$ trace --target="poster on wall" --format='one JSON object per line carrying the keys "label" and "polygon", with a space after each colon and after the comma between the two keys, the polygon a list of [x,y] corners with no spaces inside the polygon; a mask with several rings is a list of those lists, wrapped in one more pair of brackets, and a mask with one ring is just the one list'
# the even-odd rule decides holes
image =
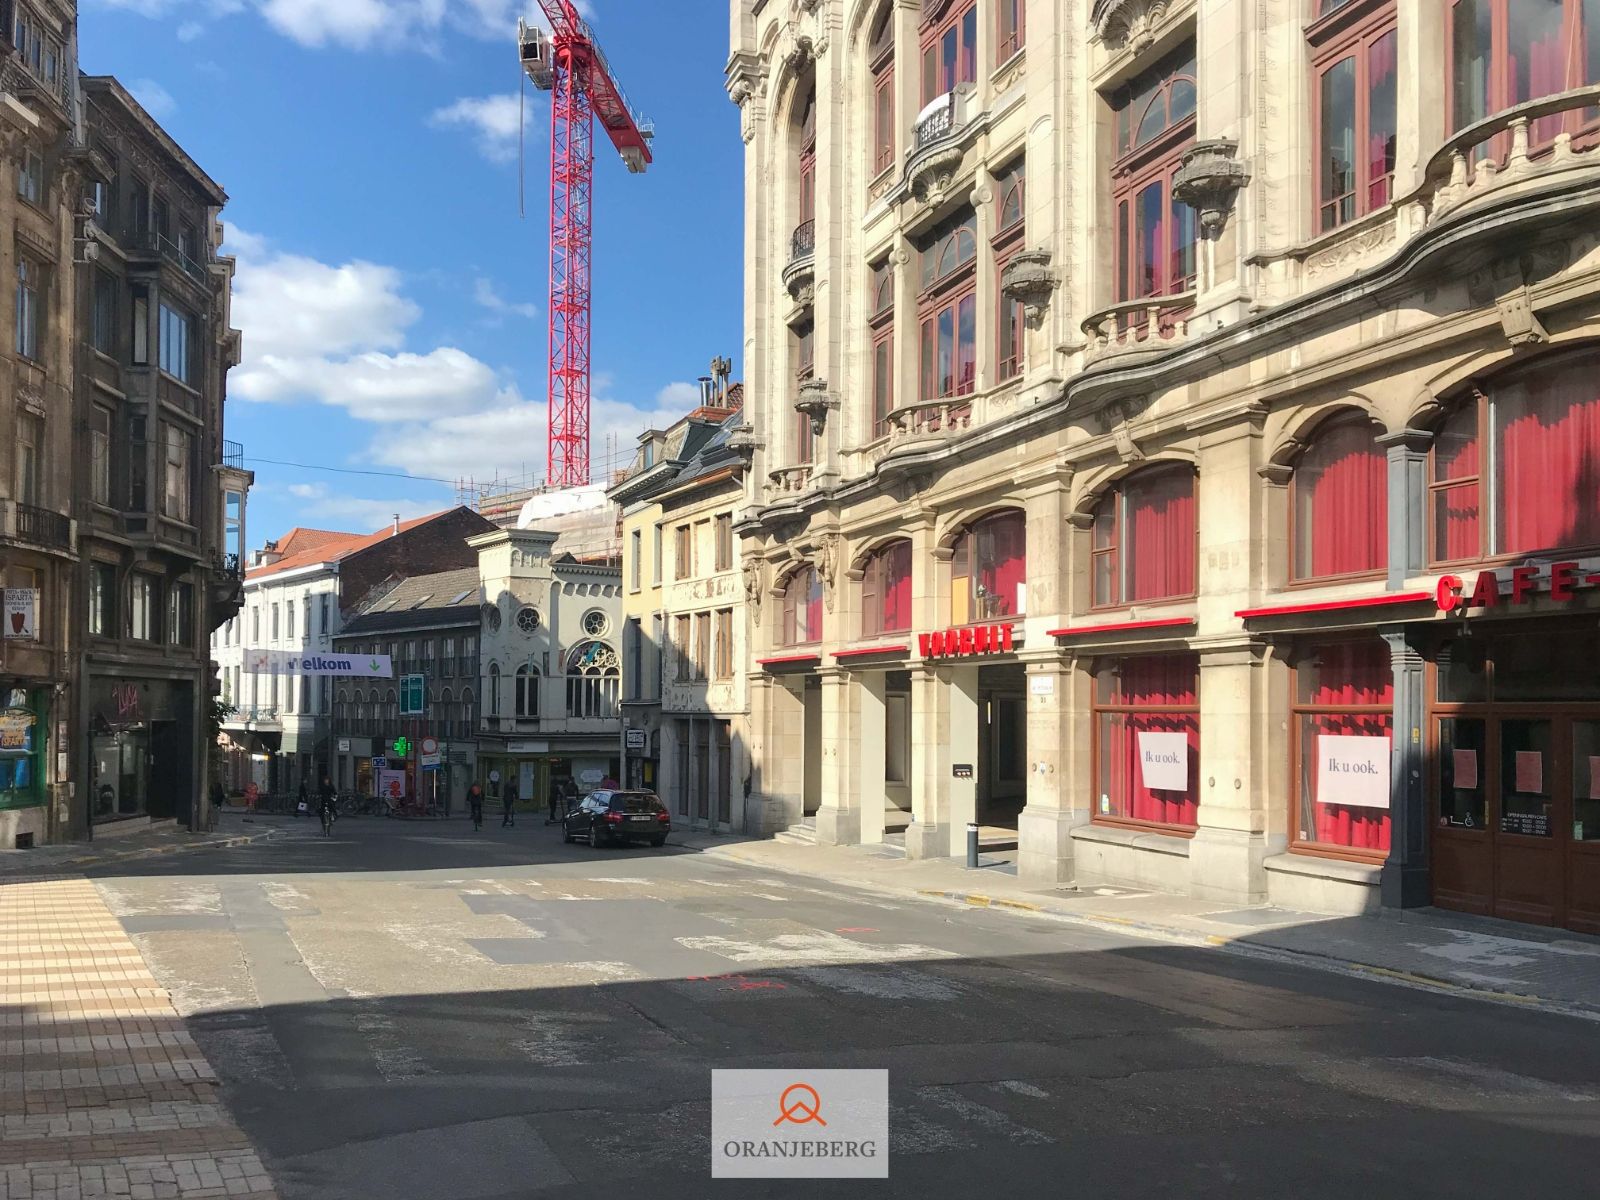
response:
{"label": "poster on wall", "polygon": [[1542,795],[1544,791],[1543,776],[1543,753],[1537,750],[1526,751],[1520,750],[1515,752],[1514,763],[1515,792],[1520,793]]}
{"label": "poster on wall", "polygon": [[1454,788],[1460,790],[1473,790],[1479,787],[1477,750],[1473,749],[1458,749],[1452,749],[1452,779]]}
{"label": "poster on wall", "polygon": [[6,588],[3,592],[3,639],[23,639],[32,640],[36,638],[38,590],[25,588]]}
{"label": "poster on wall", "polygon": [[400,801],[405,798],[406,788],[406,773],[402,770],[386,770],[378,771],[378,795],[384,799],[392,801]]}
{"label": "poster on wall", "polygon": [[1136,734],[1143,786],[1148,790],[1160,790],[1186,792],[1189,786],[1189,752],[1188,735],[1182,732],[1163,732],[1141,731]]}
{"label": "poster on wall", "polygon": [[1343,735],[1319,735],[1317,741],[1318,768],[1317,775],[1317,803],[1386,809],[1390,807],[1390,780],[1391,740],[1388,736],[1374,737]]}

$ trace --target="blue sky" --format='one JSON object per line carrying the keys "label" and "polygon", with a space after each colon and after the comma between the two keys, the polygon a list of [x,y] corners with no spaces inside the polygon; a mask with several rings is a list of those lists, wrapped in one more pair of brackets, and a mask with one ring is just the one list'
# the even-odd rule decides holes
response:
{"label": "blue sky", "polygon": [[[546,94],[526,89],[526,219],[518,216],[516,15],[536,9],[536,0],[80,0],[80,62],[87,73],[117,75],[228,193],[228,249],[239,257],[234,322],[244,333],[245,363],[231,374],[226,436],[243,443],[247,457],[478,481],[544,469],[545,443],[549,116]],[[596,478],[611,443],[624,455],[638,430],[686,412],[713,354],[740,357],[742,155],[737,112],[722,88],[728,25],[726,0],[585,0],[584,6],[629,97],[656,124],[656,163],[645,176],[630,176],[601,132],[596,137],[594,332]],[[359,530],[454,503],[452,485],[297,469],[255,461],[249,537],[254,546],[296,524]]]}

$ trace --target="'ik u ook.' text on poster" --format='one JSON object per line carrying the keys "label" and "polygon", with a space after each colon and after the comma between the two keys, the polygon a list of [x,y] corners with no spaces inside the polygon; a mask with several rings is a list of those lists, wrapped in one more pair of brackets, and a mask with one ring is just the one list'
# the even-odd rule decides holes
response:
{"label": "'ik u ook.' text on poster", "polygon": [[1137,741],[1142,783],[1147,790],[1160,790],[1186,792],[1189,787],[1189,753],[1188,734],[1181,732],[1165,732],[1139,731]]}
{"label": "'ik u ook.' text on poster", "polygon": [[1317,739],[1317,799],[1318,803],[1377,808],[1390,808],[1390,780],[1391,740],[1388,736],[1319,735]]}

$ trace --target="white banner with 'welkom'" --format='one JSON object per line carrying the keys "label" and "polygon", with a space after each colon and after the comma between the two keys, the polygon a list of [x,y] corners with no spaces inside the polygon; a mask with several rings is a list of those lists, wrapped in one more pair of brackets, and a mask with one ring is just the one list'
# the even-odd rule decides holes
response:
{"label": "white banner with 'welkom'", "polygon": [[279,651],[246,649],[244,653],[244,671],[257,674],[348,676],[383,678],[393,678],[390,656],[340,653],[304,653],[296,651]]}

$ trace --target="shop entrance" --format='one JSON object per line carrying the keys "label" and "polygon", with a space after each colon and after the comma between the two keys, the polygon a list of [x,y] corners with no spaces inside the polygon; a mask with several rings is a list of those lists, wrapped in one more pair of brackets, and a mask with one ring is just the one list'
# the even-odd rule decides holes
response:
{"label": "shop entrance", "polygon": [[1026,803],[1027,767],[1026,727],[1027,719],[1025,668],[1020,664],[985,665],[979,669],[979,723],[976,808],[978,824],[1016,830],[1020,814]]}
{"label": "shop entrance", "polygon": [[1434,670],[1436,699],[1431,723],[1435,794],[1432,865],[1433,899],[1438,906],[1600,934],[1600,683],[1591,672],[1600,648],[1600,631],[1564,629],[1457,641],[1441,649]]}

